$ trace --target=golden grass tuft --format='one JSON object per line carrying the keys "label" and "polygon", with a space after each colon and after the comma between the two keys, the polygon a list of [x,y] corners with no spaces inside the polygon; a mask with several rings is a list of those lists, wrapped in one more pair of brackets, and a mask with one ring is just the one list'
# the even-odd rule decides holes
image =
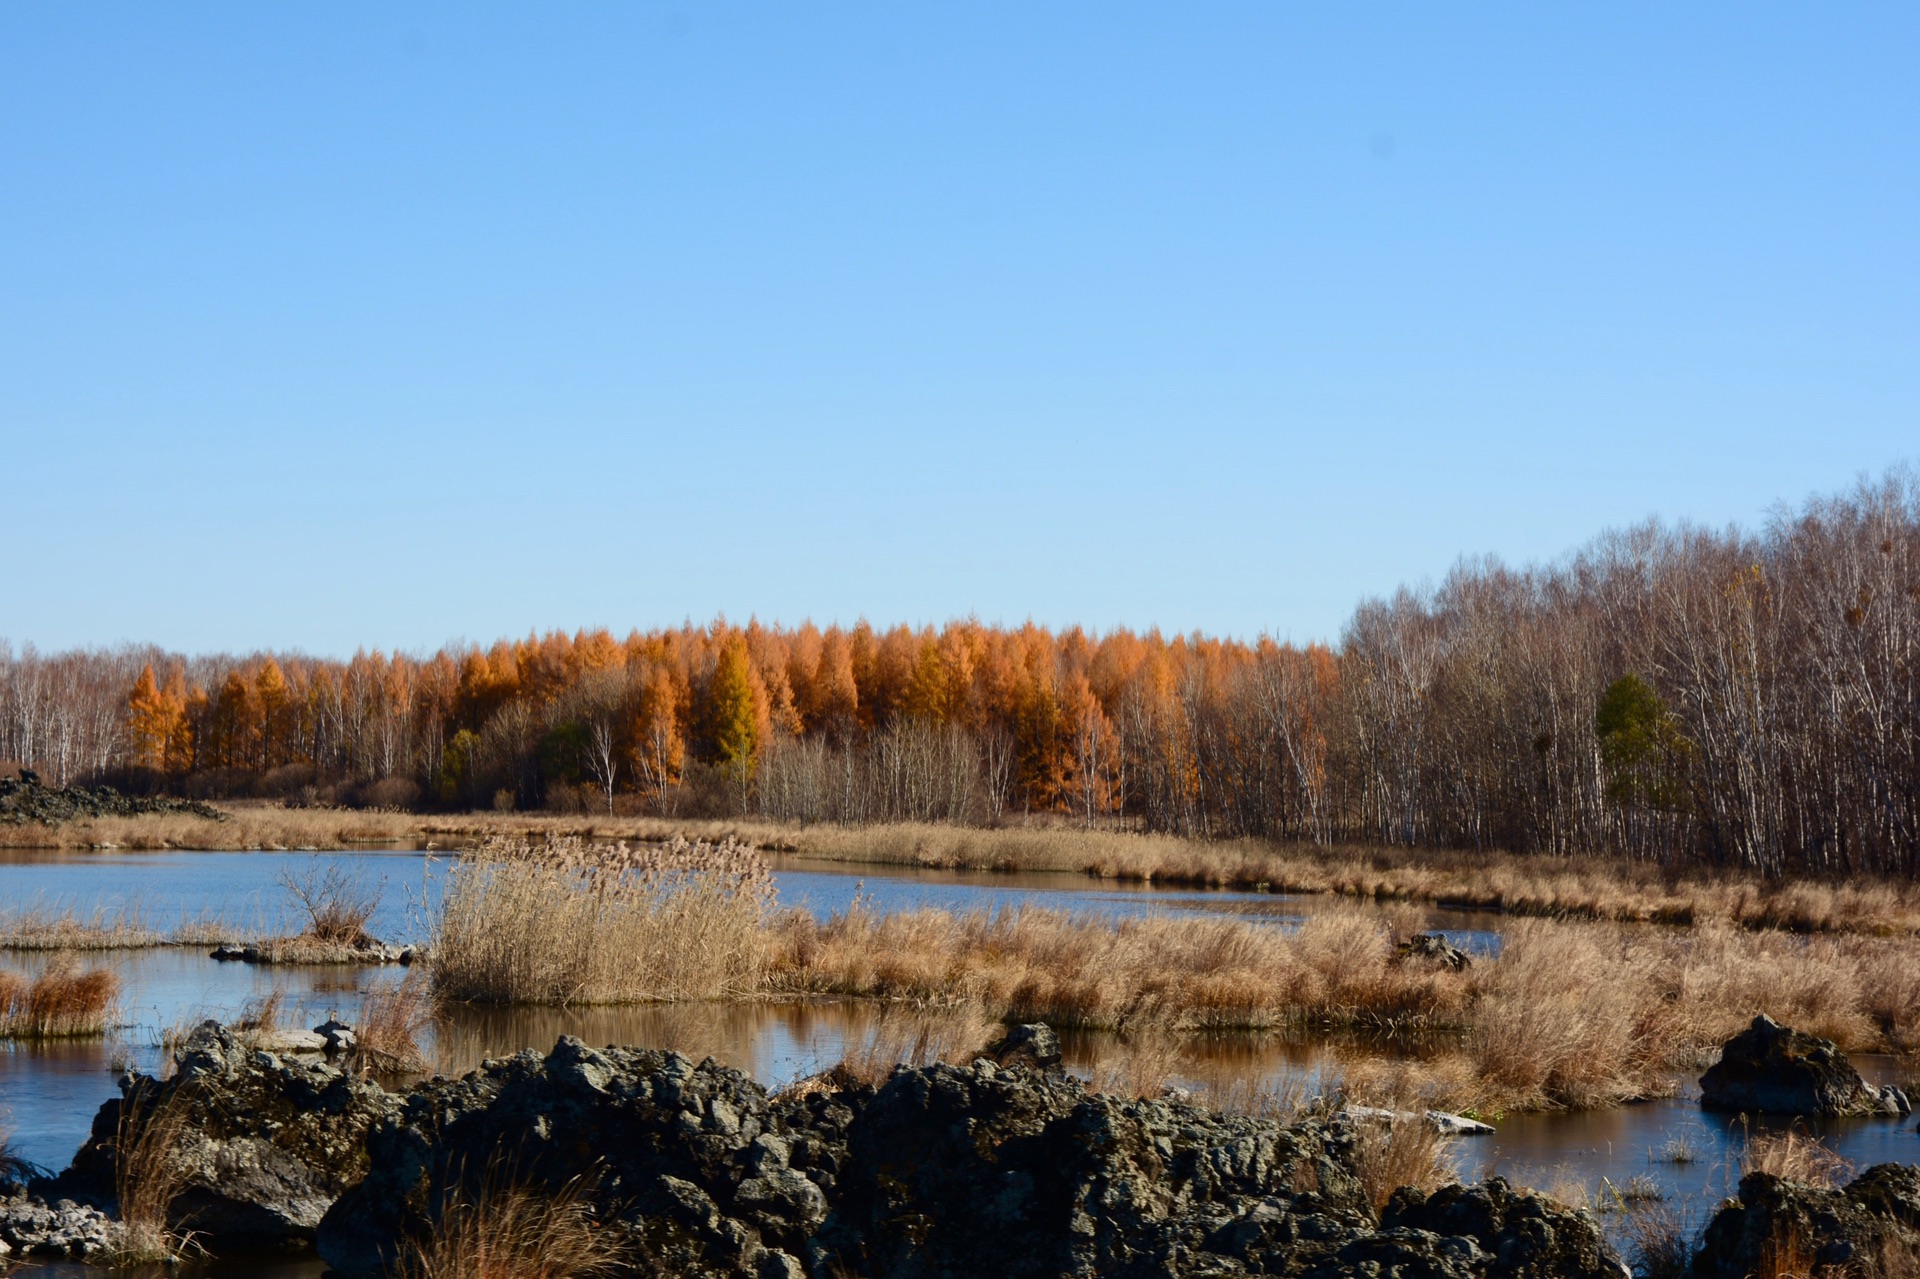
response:
{"label": "golden grass tuft", "polygon": [[757,854],[743,845],[675,843],[637,850],[567,838],[536,846],[522,839],[497,839],[460,858],[448,874],[430,954],[435,995],[441,999],[498,1003],[601,1004],[724,997],[754,991],[762,968],[765,925],[773,898],[772,877]]}
{"label": "golden grass tuft", "polygon": [[150,1084],[134,1088],[122,1101],[114,1143],[114,1188],[123,1233],[116,1260],[125,1265],[170,1261],[192,1248],[191,1236],[174,1230],[169,1209],[189,1175],[177,1152],[191,1125],[188,1109],[176,1094],[161,1102],[149,1097]]}
{"label": "golden grass tuft", "polygon": [[433,1002],[429,976],[415,968],[399,983],[370,992],[363,1001],[359,1023],[355,1027],[354,1066],[364,1074],[413,1075],[425,1073],[432,1067],[420,1043],[420,1037],[433,1023]]}
{"label": "golden grass tuft", "polygon": [[592,1174],[576,1177],[553,1191],[512,1184],[496,1162],[476,1192],[455,1187],[444,1194],[432,1232],[408,1243],[392,1269],[395,1279],[588,1279],[621,1272],[627,1262],[627,1248],[595,1218],[593,1199],[598,1183]]}
{"label": "golden grass tuft", "polygon": [[972,1008],[932,1009],[887,1008],[845,1046],[841,1060],[820,1075],[797,1081],[787,1091],[807,1092],[822,1083],[837,1085],[860,1083],[878,1086],[899,1066],[922,1067],[942,1062],[962,1064],[977,1058],[998,1032],[999,1026]]}
{"label": "golden grass tuft", "polygon": [[56,958],[37,978],[30,979],[16,972],[0,971],[0,1038],[19,1039],[77,1038],[104,1034],[109,1027],[119,991],[119,977],[111,969],[99,968],[80,971],[70,956]]}
{"label": "golden grass tuft", "polygon": [[1354,1151],[1354,1171],[1376,1212],[1382,1210],[1395,1189],[1408,1185],[1427,1193],[1458,1180],[1453,1141],[1425,1119],[1425,1108],[1416,1098],[1389,1098],[1390,1118],[1355,1120],[1359,1136]]}
{"label": "golden grass tuft", "polygon": [[1821,1189],[1837,1189],[1853,1177],[1854,1164],[1796,1125],[1780,1133],[1749,1133],[1741,1157],[1741,1175],[1758,1172]]}

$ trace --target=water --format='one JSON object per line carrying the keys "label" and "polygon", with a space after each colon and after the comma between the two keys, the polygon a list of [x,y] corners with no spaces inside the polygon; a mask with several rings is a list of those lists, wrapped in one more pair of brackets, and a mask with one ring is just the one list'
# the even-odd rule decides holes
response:
{"label": "water", "polygon": [[[157,1068],[163,1032],[208,1017],[229,1018],[278,992],[286,1025],[311,1026],[333,1014],[352,1021],[367,995],[404,977],[397,967],[266,968],[213,962],[198,948],[164,948],[88,956],[121,975],[123,1024],[105,1039],[46,1045],[0,1044],[0,1122],[12,1127],[17,1154],[49,1167],[63,1167],[83,1140],[120,1067]],[[311,854],[202,852],[106,853],[0,850],[0,910],[39,904],[134,912],[158,929],[211,914],[259,933],[298,929],[282,878],[337,870],[384,889],[370,928],[385,940],[420,940],[446,863],[441,855],[401,850]],[[804,1002],[591,1009],[462,1009],[441,1023],[427,1047],[439,1068],[450,1073],[523,1048],[547,1049],[564,1033],[589,1041],[671,1048],[731,1065],[772,1086],[826,1067],[875,1032],[875,1008],[857,1003]],[[1501,1120],[1497,1136],[1459,1143],[1461,1173],[1471,1179],[1500,1172],[1527,1184],[1601,1191],[1644,1179],[1701,1221],[1736,1179],[1743,1131],[1683,1097],[1604,1111],[1517,1115]],[[1119,885],[1072,874],[1002,874],[828,864],[787,857],[773,860],[779,903],[824,915],[844,910],[858,897],[874,910],[1001,910],[1034,906],[1115,917],[1149,913],[1227,915],[1285,928],[1322,909],[1352,909],[1324,898]],[[1336,1072],[1345,1053],[1379,1054],[1383,1045],[1269,1034],[1221,1036],[1196,1044],[1173,1072],[1190,1085],[1313,1087]],[[1920,1162],[1920,1141],[1910,1121],[1855,1120],[1814,1129],[1853,1163]],[[1500,917],[1432,908],[1419,912],[1426,926],[1481,954],[1498,952]],[[1065,1036],[1069,1066],[1083,1074],[1107,1068],[1127,1049],[1111,1035]],[[50,961],[47,955],[14,952],[0,962],[31,973]],[[1670,1139],[1684,1139],[1695,1159],[1680,1165],[1660,1158]],[[272,1271],[282,1279],[311,1279],[305,1262]],[[1867,1074],[1884,1073],[1885,1063],[1866,1062]],[[227,1273],[268,1274],[256,1266]],[[1416,1051],[1399,1041],[1389,1051]]]}

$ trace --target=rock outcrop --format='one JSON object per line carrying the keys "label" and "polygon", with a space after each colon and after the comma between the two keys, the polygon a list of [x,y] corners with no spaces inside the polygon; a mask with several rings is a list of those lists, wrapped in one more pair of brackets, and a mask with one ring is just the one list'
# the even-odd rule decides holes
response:
{"label": "rock outcrop", "polygon": [[42,1198],[57,1194],[108,1207],[115,1201],[117,1142],[125,1118],[127,1130],[138,1131],[157,1116],[177,1130],[170,1144],[181,1187],[170,1203],[169,1222],[212,1250],[281,1246],[311,1238],[323,1214],[342,1192],[363,1180],[368,1170],[365,1136],[374,1122],[399,1110],[400,1098],[311,1056],[282,1055],[247,1046],[229,1029],[211,1020],[196,1028],[179,1049],[176,1073],[164,1082],[133,1074],[121,1080],[122,1097],[104,1104],[71,1167],[40,1193]]}
{"label": "rock outcrop", "polygon": [[1395,946],[1395,957],[1399,962],[1419,961],[1448,968],[1455,971],[1463,971],[1471,966],[1472,960],[1468,953],[1452,944],[1442,933],[1420,933]]}
{"label": "rock outcrop", "polygon": [[98,1207],[59,1197],[50,1200],[18,1189],[8,1197],[0,1199],[0,1272],[4,1272],[10,1257],[82,1260],[112,1253],[122,1238],[119,1224]]}
{"label": "rock outcrop", "polygon": [[1909,1102],[1899,1088],[1869,1086],[1834,1043],[1791,1029],[1762,1014],[1723,1046],[1719,1060],[1701,1076],[1702,1105],[1711,1110],[1832,1116],[1878,1114],[1908,1114]]}
{"label": "rock outcrop", "polygon": [[1427,1279],[1618,1279],[1626,1273],[1590,1217],[1494,1183],[1427,1196],[1400,1194],[1378,1220],[1355,1173],[1356,1127],[1342,1115],[1293,1123],[1224,1115],[1177,1100],[1129,1100],[1090,1092],[1076,1081],[1017,1059],[1049,1055],[1045,1036],[1028,1035],[1005,1047],[1010,1061],[898,1070],[880,1086],[803,1087],[772,1096],[737,1072],[662,1051],[590,1047],[564,1037],[550,1054],[521,1053],[455,1080],[430,1080],[367,1131],[368,1178],[340,1197],[319,1225],[316,1247],[340,1276],[370,1276],[433,1223],[440,1204],[505,1183],[537,1189],[590,1185],[599,1226],[626,1247],[636,1273],[795,1279],[844,1273],[888,1279],[1073,1276],[1274,1275],[1321,1279],[1365,1273]]}
{"label": "rock outcrop", "polygon": [[1765,1173],[1749,1173],[1740,1180],[1738,1197],[1721,1208],[1707,1225],[1693,1263],[1693,1279],[1744,1279],[1756,1273],[1911,1274],[1920,1263],[1920,1167],[1883,1163],[1867,1169],[1842,1190],[1820,1189]]}
{"label": "rock outcrop", "polygon": [[24,825],[30,823],[54,825],[84,817],[123,816],[162,813],[182,813],[223,821],[227,815],[219,809],[200,802],[160,797],[132,797],[109,787],[50,787],[24,777],[0,779],[0,824]]}

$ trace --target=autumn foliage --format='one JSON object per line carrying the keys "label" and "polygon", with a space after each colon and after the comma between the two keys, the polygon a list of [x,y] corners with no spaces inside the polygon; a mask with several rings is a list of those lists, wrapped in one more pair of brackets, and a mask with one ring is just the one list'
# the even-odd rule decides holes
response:
{"label": "autumn foliage", "polygon": [[1031,817],[1209,836],[1602,854],[1764,871],[1920,873],[1920,481],[1898,472],[1776,518],[1759,534],[1650,526],[1605,535],[1560,563],[1528,569],[1465,561],[1437,588],[1362,603],[1334,646],[954,621],[939,627],[708,625],[628,633],[556,632],[418,656],[363,651],[346,662],[283,654],[189,658],[150,650],[0,655],[0,756],[34,764],[54,780],[135,771],[163,785],[210,796],[259,794],[326,802],[492,809],[545,807],[859,823],[905,820],[992,824]]}

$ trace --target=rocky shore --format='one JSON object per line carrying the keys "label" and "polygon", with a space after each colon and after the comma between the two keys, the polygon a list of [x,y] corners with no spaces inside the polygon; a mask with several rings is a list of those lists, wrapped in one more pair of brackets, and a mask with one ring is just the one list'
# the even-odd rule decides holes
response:
{"label": "rocky shore", "polygon": [[56,825],[86,817],[183,814],[223,821],[228,815],[213,806],[196,801],[162,797],[137,797],[124,795],[111,787],[49,787],[30,777],[0,778],[0,824],[19,825],[33,824]]}
{"label": "rocky shore", "polygon": [[[12,1186],[0,1204],[0,1245],[14,1253],[103,1258],[121,1244],[122,1148],[165,1116],[174,1133],[166,1224],[213,1252],[313,1247],[342,1279],[373,1279],[504,1187],[535,1201],[584,1195],[598,1239],[631,1275],[802,1279],[959,1279],[963,1276],[1373,1276],[1400,1279],[1622,1279],[1630,1273],[1590,1215],[1492,1179],[1476,1186],[1396,1190],[1377,1212],[1359,1171],[1362,1117],[1340,1112],[1288,1122],[1225,1114],[1179,1099],[1130,1100],[1093,1091],[1057,1070],[1057,1047],[1045,1027],[1020,1027],[975,1063],[899,1069],[876,1085],[829,1074],[773,1094],[736,1071],[668,1052],[559,1041],[551,1051],[493,1060],[460,1079],[435,1078],[395,1093],[344,1068],[345,1053],[267,1050],[210,1021],[186,1039],[170,1079],[128,1075],[67,1171]],[[1837,1192],[1752,1175],[1707,1227],[1695,1265],[1703,1279],[1737,1275],[1784,1229],[1826,1258],[1869,1257],[1920,1241],[1920,1171],[1883,1164]]]}

